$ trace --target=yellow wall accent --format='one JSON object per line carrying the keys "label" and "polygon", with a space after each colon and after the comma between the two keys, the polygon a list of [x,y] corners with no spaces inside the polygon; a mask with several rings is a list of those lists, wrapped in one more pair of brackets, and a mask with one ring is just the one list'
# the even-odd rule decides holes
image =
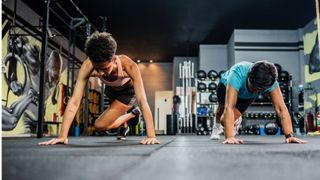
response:
{"label": "yellow wall accent", "polygon": [[320,79],[320,72],[315,73],[311,74],[309,72],[309,65],[305,65],[304,67],[305,75],[305,82],[307,83],[315,81]]}
{"label": "yellow wall accent", "polygon": [[306,33],[304,37],[303,36],[304,46],[304,54],[310,54],[314,46],[316,41],[317,31],[318,30],[315,30],[311,33]]}
{"label": "yellow wall accent", "polygon": [[[309,100],[304,102],[304,106],[305,110],[309,109],[314,108],[313,105],[314,107],[314,103],[316,99],[316,94],[311,94],[313,95],[308,96],[308,99]],[[317,95],[317,106],[320,106],[320,91]],[[312,100],[312,102],[308,101],[311,100]]]}

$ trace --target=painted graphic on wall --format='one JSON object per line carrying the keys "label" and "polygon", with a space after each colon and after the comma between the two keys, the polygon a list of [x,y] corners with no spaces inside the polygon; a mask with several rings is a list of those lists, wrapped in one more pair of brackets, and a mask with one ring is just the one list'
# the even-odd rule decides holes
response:
{"label": "painted graphic on wall", "polygon": [[[21,35],[28,33],[20,29],[14,29],[15,36],[10,35],[2,29],[3,36],[2,37],[2,119],[2,133],[4,136],[9,135],[19,135],[36,133],[36,129],[38,118],[38,109],[40,77],[40,52],[41,42],[31,36]],[[50,121],[57,120],[59,116],[62,116],[61,107],[64,109],[63,97],[64,93],[64,82],[66,78],[61,76],[66,72],[62,73],[63,61],[58,50],[49,50],[46,61],[45,94],[45,99],[46,109],[45,113],[47,117],[46,120]],[[4,27],[8,21],[4,21],[2,27]],[[55,114],[55,120],[53,114]]]}
{"label": "painted graphic on wall", "polygon": [[319,111],[320,101],[320,68],[319,45],[319,37],[317,27],[318,18],[311,23],[311,24],[307,26],[305,30],[306,32],[303,39],[304,41],[305,66],[305,96],[304,105],[307,125],[306,123],[307,132],[312,132],[316,130],[316,118]]}

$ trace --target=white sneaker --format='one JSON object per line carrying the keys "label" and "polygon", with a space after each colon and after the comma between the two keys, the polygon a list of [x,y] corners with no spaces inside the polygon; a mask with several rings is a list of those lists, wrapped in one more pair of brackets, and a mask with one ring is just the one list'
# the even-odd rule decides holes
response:
{"label": "white sneaker", "polygon": [[[219,123],[217,123],[215,127],[212,128],[212,131],[210,139],[215,140],[219,140],[220,138],[220,134],[222,134],[224,130],[223,126]],[[242,117],[241,116],[235,121],[234,128],[234,136],[238,135],[238,131],[240,127],[242,121]]]}
{"label": "white sneaker", "polygon": [[216,124],[216,126],[213,126],[212,131],[210,138],[212,140],[218,140],[220,139],[220,135],[223,131],[223,126],[220,124]]}
{"label": "white sneaker", "polygon": [[234,136],[238,135],[238,131],[240,127],[242,120],[242,116],[241,116],[235,121],[234,128]]}

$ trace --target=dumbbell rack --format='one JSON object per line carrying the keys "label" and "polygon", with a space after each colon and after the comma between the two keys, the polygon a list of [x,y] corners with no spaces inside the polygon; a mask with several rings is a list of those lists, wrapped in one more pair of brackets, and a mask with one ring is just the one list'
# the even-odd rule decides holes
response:
{"label": "dumbbell rack", "polygon": [[[204,79],[196,78],[197,100],[196,99],[197,104],[196,125],[196,134],[199,135],[210,135],[212,131],[212,127],[215,121],[215,114],[217,106],[216,88],[218,83],[218,76],[213,79],[206,78]],[[203,83],[207,85],[205,90],[199,90],[199,86],[198,88],[199,83]],[[208,88],[208,87],[210,83],[214,83],[216,85],[214,89],[210,89],[210,92]],[[209,100],[210,94],[213,98],[213,102]]]}

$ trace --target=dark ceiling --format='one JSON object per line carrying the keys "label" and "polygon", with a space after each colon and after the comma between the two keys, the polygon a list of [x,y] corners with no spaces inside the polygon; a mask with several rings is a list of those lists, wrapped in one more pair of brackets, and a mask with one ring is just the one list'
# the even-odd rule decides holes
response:
{"label": "dark ceiling", "polygon": [[[97,28],[101,27],[101,21],[98,16],[107,16],[107,31],[113,34],[118,43],[118,54],[126,54],[136,61],[136,59],[147,60],[152,59],[156,62],[168,62],[172,61],[174,56],[198,56],[199,44],[226,44],[231,34],[234,29],[296,29],[304,26],[316,16],[315,5],[315,0],[72,0],[82,12]],[[43,0],[23,0],[27,4],[37,12],[41,13]],[[69,4],[64,3],[68,0],[56,0],[67,12],[71,13],[75,12],[74,8]],[[81,48],[83,48],[83,41],[78,41]]]}

